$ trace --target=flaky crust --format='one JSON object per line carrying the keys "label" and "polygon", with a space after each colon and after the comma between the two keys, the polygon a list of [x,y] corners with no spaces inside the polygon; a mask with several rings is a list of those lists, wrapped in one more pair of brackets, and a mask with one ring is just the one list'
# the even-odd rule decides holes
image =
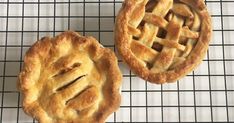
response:
{"label": "flaky crust", "polygon": [[[92,37],[84,37],[75,32],[67,31],[53,38],[45,37],[35,43],[26,53],[24,60],[24,66],[19,75],[18,87],[23,95],[23,108],[26,113],[36,119],[41,123],[103,123],[107,117],[119,107],[121,98],[119,92],[122,77],[117,64],[117,59],[111,50],[103,47]],[[53,83],[50,79],[43,77],[54,73],[50,72],[62,69],[62,68],[71,67],[70,64],[82,58],[76,57],[76,54],[83,53],[85,58],[90,59],[89,62],[94,64],[95,70],[94,74],[90,73],[86,73],[86,75],[81,76],[80,79],[91,80],[84,89],[79,90],[78,87],[73,89],[72,85],[83,83],[79,78],[72,84],[61,89],[57,89],[57,91],[46,89],[57,85],[47,83],[43,84],[43,79],[47,79],[47,81]],[[53,96],[63,91],[64,90],[69,91],[63,97],[69,96],[71,92],[76,95],[80,90],[79,95],[66,100],[64,100],[58,96]],[[45,97],[52,93],[49,91],[55,91],[48,97],[52,98],[43,101],[43,96]],[[56,106],[62,101],[66,101],[66,104],[61,104],[61,106]],[[62,76],[60,72],[52,77]],[[64,58],[74,52],[74,56]],[[74,70],[75,68],[83,65],[75,64]],[[76,100],[76,98],[83,98],[83,100]],[[83,73],[89,68],[84,68]],[[76,114],[76,108],[80,109]],[[66,88],[72,88],[71,90],[66,90]],[[76,101],[82,103],[76,104]],[[89,78],[88,74],[92,74]],[[68,113],[65,109],[69,109]],[[91,111],[91,114],[86,113]],[[99,80],[94,78],[101,78]],[[62,115],[60,117],[56,114]],[[72,74],[68,75],[72,77]],[[44,108],[48,106],[48,109]],[[64,79],[63,77],[59,79]],[[65,69],[65,71],[69,71]]]}
{"label": "flaky crust", "polygon": [[[156,73],[151,71],[140,62],[131,50],[130,47],[130,43],[131,37],[129,33],[129,29],[128,24],[130,20],[130,17],[132,17],[133,10],[136,6],[140,7],[139,3],[143,3],[148,0],[125,0],[120,11],[119,11],[116,22],[115,31],[115,43],[119,52],[120,55],[130,68],[132,70],[138,75],[142,78],[150,82],[158,84],[173,82],[179,79],[187,74],[193,70],[202,60],[208,48],[211,36],[212,31],[211,24],[211,20],[210,15],[209,15],[204,3],[203,0],[180,0],[180,1],[194,9],[199,15],[201,20],[200,36],[199,37],[197,43],[194,48],[184,62],[173,69],[171,70]],[[144,10],[139,9],[138,13],[139,13]],[[139,15],[134,15],[135,18]]]}

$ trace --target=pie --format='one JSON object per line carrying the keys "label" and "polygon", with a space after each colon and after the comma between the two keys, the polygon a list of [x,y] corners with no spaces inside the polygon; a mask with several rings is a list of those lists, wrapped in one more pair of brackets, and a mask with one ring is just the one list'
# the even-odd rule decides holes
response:
{"label": "pie", "polygon": [[173,82],[184,76],[193,70],[202,60],[207,51],[212,33],[211,22],[211,18],[207,10],[203,0],[125,0],[120,11],[119,12],[117,18],[115,30],[115,42],[120,55],[130,68],[133,71],[142,78],[150,82],[158,84]]}
{"label": "pie", "polygon": [[24,97],[23,100],[23,108],[25,112],[35,118],[41,123],[103,123],[107,117],[119,107],[121,98],[119,88],[120,88],[122,76],[117,64],[117,59],[114,53],[109,49],[103,47],[92,37],[84,37],[75,32],[67,31],[53,38],[45,37],[35,43],[27,52],[24,59],[24,69],[20,72],[18,86]]}

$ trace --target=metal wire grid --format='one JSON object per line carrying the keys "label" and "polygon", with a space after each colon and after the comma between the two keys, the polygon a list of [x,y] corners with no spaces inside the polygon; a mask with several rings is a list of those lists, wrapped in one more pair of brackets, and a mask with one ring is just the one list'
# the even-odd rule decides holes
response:
{"label": "metal wire grid", "polygon": [[[234,57],[233,52],[234,44],[232,40],[234,32],[234,24],[231,23],[234,21],[234,1],[230,0],[207,0],[206,2],[209,10],[212,14],[212,18],[214,25],[214,29],[213,40],[207,55],[200,67],[183,79],[173,84],[157,85],[153,85],[144,81],[135,75],[119,60],[119,65],[123,74],[122,99],[122,103],[119,110],[109,117],[108,122],[234,122]],[[115,47],[113,41],[113,27],[116,14],[121,6],[122,1],[116,0],[85,0],[81,1],[71,0],[1,0],[0,3],[0,90],[0,109],[1,107],[0,118],[0,122],[37,122],[22,112],[21,99],[21,95],[17,90],[15,86],[17,75],[22,67],[22,59],[25,52],[31,45],[35,41],[46,35],[54,36],[59,33],[71,29],[80,32],[84,35],[91,35],[95,37],[106,47],[112,48],[115,52]]]}

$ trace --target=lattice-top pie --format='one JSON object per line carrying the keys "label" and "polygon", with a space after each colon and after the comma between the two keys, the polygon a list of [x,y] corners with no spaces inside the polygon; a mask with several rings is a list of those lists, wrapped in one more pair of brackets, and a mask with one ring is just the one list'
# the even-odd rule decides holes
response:
{"label": "lattice-top pie", "polygon": [[24,96],[23,103],[24,111],[38,120],[42,123],[99,123],[104,122],[108,115],[109,115],[119,107],[120,99],[119,89],[121,82],[121,74],[117,64],[117,60],[114,53],[110,49],[104,48],[92,37],[84,37],[75,32],[67,31],[53,38],[45,37],[35,43],[27,52],[24,59],[24,67],[19,76],[19,81],[18,85]]}
{"label": "lattice-top pie", "polygon": [[125,62],[127,63],[134,72],[144,79],[154,83],[159,83],[172,82],[177,80],[191,71],[201,62],[208,48],[211,35],[211,20],[203,0],[125,0],[117,18],[115,30],[115,41],[120,54]]}

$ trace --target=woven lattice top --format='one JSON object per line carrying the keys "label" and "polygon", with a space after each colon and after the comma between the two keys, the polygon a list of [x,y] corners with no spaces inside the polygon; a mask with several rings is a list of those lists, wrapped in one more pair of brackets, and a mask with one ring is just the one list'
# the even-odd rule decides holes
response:
{"label": "woven lattice top", "polygon": [[[147,68],[149,72],[156,73],[166,72],[172,70],[186,61],[192,52],[200,38],[202,30],[201,31],[203,21],[205,17],[208,18],[204,13],[208,15],[203,2],[204,1],[198,0],[146,0],[126,0],[121,12],[117,18],[123,22],[117,22],[117,27],[123,24],[125,18],[127,23],[124,23],[124,27],[126,27],[126,30],[122,30],[127,32],[129,49],[136,60],[143,66]],[[121,42],[121,38],[116,40],[117,44]],[[122,32],[118,32],[118,29],[116,35],[121,35]],[[120,48],[120,54],[124,51]],[[120,44],[122,45],[118,47],[123,47],[124,44]],[[205,49],[207,48],[207,45],[204,45]],[[122,53],[123,57],[126,56]],[[209,22],[209,19],[205,20]],[[210,33],[207,31],[208,35]],[[128,64],[128,60],[124,59],[126,60]]]}

